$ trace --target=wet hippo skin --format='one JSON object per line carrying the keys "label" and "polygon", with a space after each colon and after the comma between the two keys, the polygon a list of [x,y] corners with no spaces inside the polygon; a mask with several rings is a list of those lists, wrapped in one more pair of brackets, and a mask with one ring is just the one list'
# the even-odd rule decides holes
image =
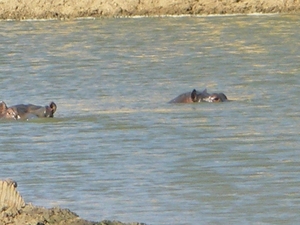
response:
{"label": "wet hippo skin", "polygon": [[195,89],[191,92],[184,93],[178,96],[169,102],[170,103],[187,103],[200,102],[202,101],[204,97],[208,97],[210,95],[206,92],[206,88],[203,92],[196,91],[196,89]]}
{"label": "wet hippo skin", "polygon": [[203,101],[210,102],[223,102],[228,100],[225,94],[221,93],[212,93],[214,94],[210,95],[209,96],[204,98]]}
{"label": "wet hippo skin", "polygon": [[12,109],[7,107],[6,103],[2,101],[0,103],[0,119],[11,119],[15,120],[20,118],[19,117],[17,113],[18,112],[16,112]]}
{"label": "wet hippo skin", "polygon": [[206,89],[203,91],[198,91],[195,89],[191,92],[184,93],[171,100],[169,103],[186,103],[205,102],[222,102],[227,101],[227,98],[225,94],[221,93],[217,93],[209,94]]}
{"label": "wet hippo skin", "polygon": [[15,105],[8,108],[14,109],[12,110],[16,112],[17,112],[18,115],[20,119],[27,119],[34,116],[37,117],[43,118],[44,117],[54,117],[54,113],[56,112],[57,107],[55,103],[53,102],[50,103],[50,104],[46,106],[42,106],[30,104],[23,104]]}

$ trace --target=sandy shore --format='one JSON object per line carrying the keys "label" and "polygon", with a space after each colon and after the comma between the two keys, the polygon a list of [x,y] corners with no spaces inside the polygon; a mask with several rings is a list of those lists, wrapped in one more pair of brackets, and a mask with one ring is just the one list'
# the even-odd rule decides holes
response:
{"label": "sandy shore", "polygon": [[111,17],[134,16],[180,15],[184,14],[189,15],[228,14],[235,14],[240,13],[244,14],[253,13],[295,13],[300,12],[300,0],[79,0],[33,0],[29,1],[23,0],[0,0],[0,19],[14,19],[18,20],[27,19],[48,19],[52,18],[63,19],[70,19],[80,17]]}

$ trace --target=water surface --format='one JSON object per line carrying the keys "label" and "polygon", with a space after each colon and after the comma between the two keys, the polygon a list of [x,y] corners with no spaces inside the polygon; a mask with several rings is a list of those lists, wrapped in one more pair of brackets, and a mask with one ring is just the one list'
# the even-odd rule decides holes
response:
{"label": "water surface", "polygon": [[[27,202],[46,207],[58,206],[72,210],[85,219],[97,221],[107,219],[128,222],[136,221],[154,225],[211,224],[293,224],[299,220],[300,191],[299,112],[299,62],[300,36],[298,15],[254,15],[248,16],[185,17],[175,18],[129,18],[64,21],[0,21],[0,73],[1,99],[9,105],[24,103],[45,105],[54,100],[58,107],[56,118],[11,122],[1,121],[0,150],[0,169],[2,178],[10,177],[18,182],[18,189]],[[219,104],[168,104],[167,102],[182,93],[195,89],[202,90],[207,88],[208,92],[224,92],[231,101]]]}

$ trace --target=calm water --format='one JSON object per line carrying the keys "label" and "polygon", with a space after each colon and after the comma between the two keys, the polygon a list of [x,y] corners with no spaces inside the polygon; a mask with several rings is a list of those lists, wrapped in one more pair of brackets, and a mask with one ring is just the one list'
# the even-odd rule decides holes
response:
{"label": "calm water", "polygon": [[[300,15],[254,15],[249,16],[105,19],[65,21],[0,21],[0,73],[1,99],[9,105],[28,103],[45,105],[52,101],[56,102],[58,109],[54,119],[35,119],[28,121],[9,122],[1,121],[0,144],[0,164],[1,178],[11,177],[19,183],[18,189],[27,202],[46,207],[58,206],[72,210],[85,219],[98,221],[106,219],[128,222],[138,221],[153,225],[212,224],[294,224],[300,221],[300,140],[299,136],[300,54]],[[211,92],[224,92],[231,101],[219,104],[167,104],[169,100],[194,88]]]}

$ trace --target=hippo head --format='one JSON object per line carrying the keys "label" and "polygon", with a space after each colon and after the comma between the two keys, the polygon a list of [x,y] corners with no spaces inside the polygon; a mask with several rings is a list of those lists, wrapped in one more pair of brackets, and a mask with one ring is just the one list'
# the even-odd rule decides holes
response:
{"label": "hippo head", "polygon": [[17,112],[13,109],[12,108],[8,108],[5,102],[1,101],[0,104],[0,118],[10,119],[14,119],[16,120],[20,118],[20,117]]}
{"label": "hippo head", "polygon": [[191,98],[193,102],[201,102],[205,99],[204,98],[208,97],[209,93],[208,95],[206,88],[203,92],[196,91],[195,88],[191,93]]}
{"label": "hippo head", "polygon": [[223,102],[227,100],[227,98],[225,94],[221,93],[213,93],[213,94],[208,96],[202,99],[205,101],[208,102]]}
{"label": "hippo head", "polygon": [[48,105],[50,106],[45,106],[44,118],[45,117],[51,117],[51,118],[53,117],[55,112],[56,112],[57,107],[55,103],[53,102],[52,102]]}
{"label": "hippo head", "polygon": [[5,118],[11,119],[11,118],[16,120],[20,119],[20,117],[17,112],[12,109],[13,108],[8,108],[6,112]]}

